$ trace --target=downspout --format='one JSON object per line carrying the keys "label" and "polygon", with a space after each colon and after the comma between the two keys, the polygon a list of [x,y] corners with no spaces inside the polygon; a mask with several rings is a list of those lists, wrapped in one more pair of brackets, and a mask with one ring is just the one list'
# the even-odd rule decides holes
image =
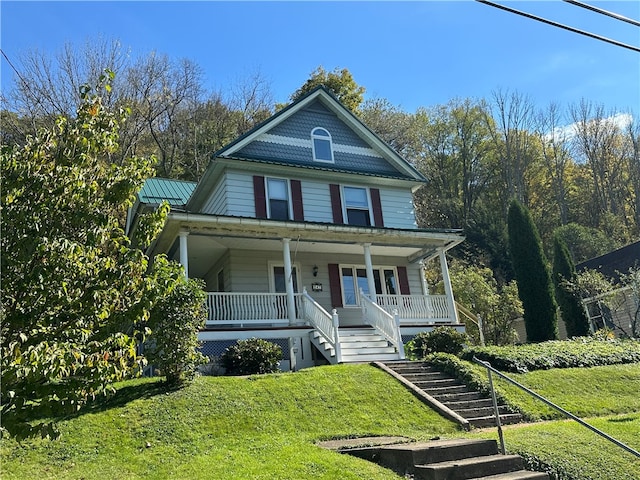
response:
{"label": "downspout", "polygon": [[188,250],[187,239],[189,232],[184,231],[180,231],[178,235],[179,235],[180,264],[183,265],[185,278],[187,279],[189,278],[188,271]]}

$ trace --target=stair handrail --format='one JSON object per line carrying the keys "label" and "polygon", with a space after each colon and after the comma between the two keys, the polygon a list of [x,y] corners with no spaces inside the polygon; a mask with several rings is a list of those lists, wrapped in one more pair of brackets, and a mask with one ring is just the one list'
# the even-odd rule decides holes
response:
{"label": "stair handrail", "polygon": [[485,341],[484,337],[482,317],[478,313],[477,315],[463,305],[457,301],[455,301],[455,305],[457,310],[459,314],[471,321],[478,328],[480,345],[485,347]]}
{"label": "stair handrail", "polygon": [[327,343],[334,349],[337,363],[340,363],[342,360],[339,335],[339,318],[335,308],[331,314],[328,312],[310,296],[305,288],[303,288],[302,297],[302,304],[304,319],[326,339]]}
{"label": "stair handrail", "polygon": [[396,349],[401,360],[405,359],[404,345],[401,334],[399,317],[397,309],[393,311],[393,315],[389,313],[369,297],[360,289],[359,294],[360,302],[363,312],[363,320],[384,336]]}
{"label": "stair handrail", "polygon": [[519,388],[525,392],[549,406],[560,412],[565,416],[575,421],[619,447],[640,458],[640,453],[627,445],[602,431],[547,399],[530,389],[514,380],[491,366],[490,362],[481,360],[474,356],[472,360],[473,362],[486,368],[487,369],[497,422],[498,430],[501,443],[502,452],[506,453],[498,412],[495,392],[491,378],[491,371],[503,379]]}

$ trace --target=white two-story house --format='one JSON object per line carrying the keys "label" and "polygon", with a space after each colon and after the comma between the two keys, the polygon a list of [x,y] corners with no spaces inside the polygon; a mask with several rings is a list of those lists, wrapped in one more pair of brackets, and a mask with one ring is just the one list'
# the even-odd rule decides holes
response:
{"label": "white two-story house", "polygon": [[[298,369],[320,363],[404,359],[403,341],[437,325],[451,325],[461,329],[448,276],[446,252],[464,240],[460,230],[417,228],[412,193],[425,185],[427,179],[369,129],[322,86],[280,111],[215,154],[199,183],[154,178],[145,183],[126,223],[129,234],[136,229],[138,215],[166,200],[173,206],[166,225],[148,254],[164,253],[183,264],[188,276],[205,279],[208,292],[208,320],[200,335],[203,353],[214,356],[239,339],[258,337],[280,344],[284,353],[283,369]],[[430,295],[423,273],[425,263],[438,262],[444,281],[445,295]]]}

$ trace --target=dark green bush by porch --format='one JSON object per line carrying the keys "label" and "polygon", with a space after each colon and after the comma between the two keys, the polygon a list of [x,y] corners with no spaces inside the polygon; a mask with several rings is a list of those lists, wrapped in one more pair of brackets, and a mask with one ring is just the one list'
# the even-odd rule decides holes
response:
{"label": "dark green bush by porch", "polygon": [[222,366],[226,369],[227,375],[244,375],[273,373],[279,371],[279,363],[283,357],[282,348],[278,345],[262,339],[255,338],[251,338],[246,340],[240,340],[234,345],[227,348],[220,358]]}
{"label": "dark green bush by porch", "polygon": [[430,354],[437,353],[448,353],[458,355],[462,352],[464,345],[468,343],[469,339],[467,335],[459,332],[453,328],[449,327],[438,327],[429,332],[422,332],[415,336],[412,340],[407,343],[407,353],[410,358],[417,359],[422,359]]}

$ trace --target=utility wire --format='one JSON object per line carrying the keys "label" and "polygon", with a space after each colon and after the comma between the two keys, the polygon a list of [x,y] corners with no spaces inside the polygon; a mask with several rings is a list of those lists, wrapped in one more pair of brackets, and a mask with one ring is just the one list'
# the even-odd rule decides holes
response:
{"label": "utility wire", "polygon": [[612,44],[624,48],[635,51],[640,53],[640,48],[632,45],[627,44],[595,34],[556,22],[508,7],[486,0],[475,0],[480,3],[481,3],[504,10],[508,12],[523,16],[528,18],[576,33]]}
{"label": "utility wire", "polygon": [[567,3],[583,8],[590,10],[597,13],[609,16],[618,20],[626,22],[635,26],[640,26],[640,22],[636,20],[620,15],[616,13],[605,10],[576,0],[562,0]]}

